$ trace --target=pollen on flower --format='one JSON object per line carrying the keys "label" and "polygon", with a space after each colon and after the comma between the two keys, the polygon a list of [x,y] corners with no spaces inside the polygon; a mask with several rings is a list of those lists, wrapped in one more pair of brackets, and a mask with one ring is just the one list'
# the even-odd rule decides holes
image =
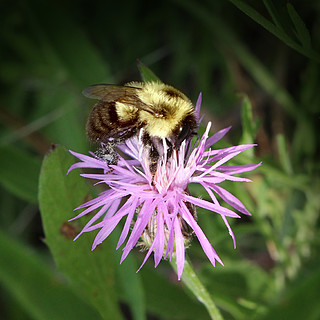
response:
{"label": "pollen on flower", "polygon": [[[203,232],[197,222],[196,208],[201,207],[219,215],[223,220],[235,246],[235,238],[227,218],[240,218],[239,213],[251,215],[240,200],[220,185],[222,181],[249,182],[249,178],[240,178],[237,174],[253,170],[261,164],[243,165],[227,165],[227,162],[242,152],[254,146],[253,144],[241,145],[220,149],[214,149],[213,145],[218,141],[223,138],[230,128],[223,129],[209,137],[210,122],[204,134],[196,143],[191,146],[191,140],[183,141],[179,149],[169,154],[165,138],[162,142],[163,151],[157,165],[157,170],[155,174],[151,173],[148,153],[142,142],[142,133],[125,141],[119,148],[129,159],[124,158],[118,155],[119,159],[116,164],[110,165],[102,159],[94,155],[88,156],[69,151],[81,161],[72,165],[68,171],[78,168],[91,168],[102,169],[103,173],[91,174],[80,174],[84,178],[97,180],[109,187],[95,198],[79,206],[76,210],[81,209],[83,211],[71,220],[80,218],[96,210],[97,211],[76,238],[83,234],[97,229],[99,230],[92,245],[92,250],[106,239],[118,224],[123,219],[123,228],[117,245],[117,249],[123,245],[121,263],[134,247],[138,246],[146,251],[145,258],[140,269],[153,252],[155,267],[164,259],[176,256],[178,280],[182,275],[185,258],[185,250],[190,244],[192,238],[196,237],[209,260],[214,267],[216,261],[223,265],[221,260]],[[211,201],[206,200],[192,196],[188,190],[189,183],[200,184],[210,197]],[[234,211],[223,206],[219,203],[219,198],[231,206]],[[201,99],[199,98],[196,107],[196,111],[200,109]]]}

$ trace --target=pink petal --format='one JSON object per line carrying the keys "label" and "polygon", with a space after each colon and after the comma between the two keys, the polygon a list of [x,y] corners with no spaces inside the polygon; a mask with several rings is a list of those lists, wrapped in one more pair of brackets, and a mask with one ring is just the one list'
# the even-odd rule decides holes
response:
{"label": "pink petal", "polygon": [[245,178],[233,176],[229,174],[222,173],[220,172],[214,171],[210,173],[210,175],[216,177],[221,178],[225,180],[241,182],[252,182],[252,180]]}
{"label": "pink petal", "polygon": [[[167,203],[160,202],[158,207],[159,207],[164,217],[165,222],[168,230],[169,232],[169,236],[167,240],[167,248],[164,257],[164,259],[166,259],[169,253],[172,252],[173,252],[174,244],[174,239],[173,228],[172,219],[170,219],[168,210],[168,206]],[[177,214],[177,210],[173,209],[175,210],[172,215],[174,216]],[[170,261],[172,256],[172,254],[170,257]]]}
{"label": "pink petal", "polygon": [[[86,165],[85,168],[100,168],[104,169],[108,168],[108,167],[107,163],[101,160],[85,155],[69,150],[69,152],[80,160]],[[73,164],[68,171],[68,173],[75,168]]]}
{"label": "pink petal", "polygon": [[199,121],[200,111],[202,100],[202,94],[200,91],[195,107],[195,111],[194,111],[197,123]]}
{"label": "pink petal", "polygon": [[233,240],[234,248],[235,250],[236,246],[236,242],[234,234],[228,222],[226,217],[225,216],[221,216],[224,222],[228,229],[228,231]]}
{"label": "pink petal", "polygon": [[251,215],[250,213],[245,207],[240,200],[233,195],[229,192],[223,188],[219,186],[213,184],[211,185],[210,183],[209,187],[217,193],[223,200],[242,213],[247,215]]}
{"label": "pink petal", "polygon": [[216,168],[216,170],[223,171],[228,171],[229,174],[236,174],[251,171],[255,169],[261,165],[263,163],[261,162],[257,164],[242,165],[234,166],[220,166]]}
{"label": "pink petal", "polygon": [[84,227],[80,233],[76,236],[74,240],[76,240],[82,233],[87,232],[86,230],[96,221],[107,211],[110,205],[111,204],[106,204],[108,205],[105,205],[95,214],[93,218],[91,218],[87,224]]}
{"label": "pink petal", "polygon": [[104,226],[98,233],[95,238],[92,246],[92,250],[94,250],[95,249],[97,245],[101,244],[110,234],[118,224],[123,217],[125,215],[123,214],[119,215],[117,215],[112,217],[112,218],[103,221],[104,225]]}
{"label": "pink petal", "polygon": [[155,242],[153,241],[149,249],[148,250],[147,254],[146,254],[144,259],[142,263],[137,271],[138,273],[148,259],[153,251],[154,250]]}
{"label": "pink petal", "polygon": [[223,264],[221,260],[211,245],[201,229],[196,222],[192,215],[187,208],[184,202],[182,201],[181,200],[180,205],[181,209],[180,214],[182,217],[190,226],[194,231],[198,239],[203,250],[207,256],[213,266],[215,266],[215,260],[217,260],[222,266]]}
{"label": "pink petal", "polygon": [[[122,245],[126,238],[128,234],[131,224],[135,211],[138,205],[138,199],[136,198],[134,198],[129,209],[128,215],[123,229],[117,244],[116,251]],[[129,199],[128,200],[129,202]]]}
{"label": "pink petal", "polygon": [[132,231],[127,243],[123,250],[123,252],[120,264],[124,260],[129,253],[136,244],[146,226],[154,211],[157,204],[157,201],[146,200],[144,203],[138,216]]}
{"label": "pink petal", "polygon": [[177,270],[178,280],[180,280],[183,271],[185,260],[184,238],[182,234],[181,229],[177,216],[174,220],[174,226],[175,240],[176,256]]}
{"label": "pink petal", "polygon": [[[118,209],[121,201],[121,198],[117,198],[119,199],[116,199],[112,202],[110,207],[107,212],[104,218],[104,219],[108,219],[112,217]],[[127,201],[121,208],[121,209],[124,208],[128,207]]]}
{"label": "pink petal", "polygon": [[157,219],[157,232],[154,240],[155,246],[154,252],[155,268],[159,264],[163,256],[164,252],[164,222],[162,213],[158,208]]}
{"label": "pink petal", "polygon": [[202,185],[205,189],[211,198],[211,200],[212,200],[214,204],[219,205],[220,205],[216,197],[209,187],[210,186],[206,183],[202,183]]}
{"label": "pink petal", "polygon": [[219,131],[213,135],[209,138],[207,140],[205,144],[205,149],[207,149],[208,148],[214,144],[218,141],[222,139],[228,132],[231,128],[231,126],[228,127],[223,129]]}
{"label": "pink petal", "polygon": [[240,153],[257,145],[255,144],[244,144],[242,145],[234,146],[226,148],[220,149],[214,149],[209,151],[205,151],[203,155],[204,157],[211,156],[210,161],[211,162],[216,161],[223,158],[228,155],[236,153],[235,155]]}
{"label": "pink petal", "polygon": [[[216,169],[218,167],[222,164],[223,164],[236,156],[242,152],[240,151],[232,153],[231,153],[225,156],[215,163],[212,167],[212,169]],[[214,161],[212,160],[214,159],[210,159],[210,162]],[[216,160],[215,158],[214,162]]]}
{"label": "pink petal", "polygon": [[104,200],[104,199],[109,197],[110,196],[115,194],[113,190],[107,190],[102,192],[101,192],[98,197],[95,198],[91,200],[86,202],[74,209],[74,211],[80,209],[91,206],[92,205],[98,202],[100,202]]}
{"label": "pink petal", "polygon": [[104,199],[101,199],[100,201],[93,205],[89,207],[76,216],[68,220],[69,222],[80,218],[101,206],[108,204],[110,202],[108,198]]}
{"label": "pink petal", "polygon": [[240,216],[234,212],[229,209],[223,207],[219,205],[214,204],[208,201],[197,198],[184,194],[183,193],[182,198],[185,200],[196,205],[209,210],[212,211],[216,212],[219,214],[232,217],[235,218],[240,218]]}

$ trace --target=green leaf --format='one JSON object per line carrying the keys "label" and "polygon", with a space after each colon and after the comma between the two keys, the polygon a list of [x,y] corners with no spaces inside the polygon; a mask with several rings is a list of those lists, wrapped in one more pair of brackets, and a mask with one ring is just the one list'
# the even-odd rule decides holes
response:
{"label": "green leaf", "polygon": [[[311,59],[313,59],[318,62],[320,61],[319,53],[311,50],[310,41],[309,42],[310,36],[308,31],[305,27],[303,22],[296,12],[292,8],[288,9],[289,14],[297,30],[296,36],[301,42],[303,46],[296,42],[296,40],[290,37],[283,29],[278,26],[279,20],[278,21],[277,26],[275,25],[258,12],[244,1],[240,0],[228,0],[231,2],[243,12],[263,27],[268,31],[277,37],[287,45],[301,54],[306,56]],[[272,13],[272,18],[275,18]],[[267,7],[268,11],[271,9]]]}
{"label": "green leaf", "polygon": [[[240,0],[229,0],[244,13],[246,14],[253,20],[259,24],[271,33],[278,37],[280,39],[288,45],[292,47],[294,47],[294,43],[293,42],[284,31],[276,26],[257,11],[254,8],[247,4],[247,2]],[[279,22],[275,16],[273,13],[272,15],[270,11],[269,11],[272,16],[272,18]],[[271,9],[267,7],[268,10]]]}
{"label": "green leaf", "polygon": [[[253,121],[252,107],[251,103],[247,95],[243,94],[238,94],[238,95],[242,100],[242,131],[241,144],[250,144],[254,143],[255,138],[258,128],[258,121]],[[249,149],[247,154],[251,157],[253,157],[254,151],[253,149]]]}
{"label": "green leaf", "polygon": [[290,158],[290,156],[286,143],[285,138],[283,134],[278,134],[276,138],[277,140],[279,156],[279,160],[280,160],[283,171],[290,175],[292,175],[292,166]]}
{"label": "green leaf", "polygon": [[274,4],[272,0],[263,0],[263,2],[271,17],[273,21],[279,30],[280,29],[283,33],[285,29],[283,26],[283,24],[285,20],[283,16],[284,15],[281,15],[280,11]]}
{"label": "green leaf", "polygon": [[[141,273],[137,273],[138,267],[136,263],[133,254],[127,256],[125,260],[116,268],[117,278],[117,288],[119,292],[119,298],[128,304],[131,310],[133,318],[136,320],[146,320],[146,311],[145,294],[143,286],[141,277]],[[115,229],[110,236],[111,241],[113,242],[113,246],[115,247],[118,241],[120,234],[119,230]],[[119,250],[114,252],[116,263],[120,261],[122,253],[123,252]]]}
{"label": "green leaf", "polygon": [[71,241],[83,226],[80,226],[84,219],[76,223],[68,223],[68,219],[74,216],[73,209],[88,199],[88,187],[84,179],[80,177],[78,172],[73,171],[67,176],[67,171],[74,161],[72,156],[62,147],[58,146],[51,151],[44,159],[40,174],[39,193],[39,200],[41,213],[45,234],[45,239],[50,249],[59,268],[89,300],[99,311],[104,319],[122,319],[116,299],[114,284],[115,279],[113,249],[110,245],[109,240],[105,240],[103,244],[93,252],[90,251],[91,244],[94,236],[93,232],[83,235],[75,242]]}
{"label": "green leaf", "polygon": [[253,122],[252,107],[249,99],[247,95],[241,95],[242,99],[242,135],[241,144],[249,144],[254,142]]}
{"label": "green leaf", "polygon": [[[140,274],[137,274],[136,272],[138,268],[134,260],[133,256],[129,255],[116,270],[117,272],[117,278],[119,279],[119,283],[121,287],[121,293],[120,297],[126,302],[127,302],[131,309],[132,315],[135,320],[146,320],[146,311],[145,296]],[[117,252],[117,253],[120,258],[120,252]]]}
{"label": "green leaf", "polygon": [[304,49],[308,50],[306,51],[311,51],[311,39],[310,34],[303,21],[291,3],[287,3],[287,9],[290,17],[293,23],[295,28],[295,32],[296,36],[301,43]]}
{"label": "green leaf", "polygon": [[18,197],[37,204],[38,184],[38,178],[40,170],[41,161],[37,158],[20,149],[18,149],[10,145],[11,146],[6,146],[0,147],[0,157],[1,161],[0,172],[0,183],[11,192]]}
{"label": "green leaf", "polygon": [[26,311],[32,319],[39,320],[77,320],[100,319],[99,315],[87,302],[76,295],[61,279],[58,275],[54,274],[44,262],[32,251],[28,247],[24,246],[0,231],[0,283],[19,303]]}
{"label": "green leaf", "polygon": [[147,67],[140,61],[138,61],[138,68],[140,72],[141,77],[143,81],[148,82],[156,81],[161,82],[161,80]]}

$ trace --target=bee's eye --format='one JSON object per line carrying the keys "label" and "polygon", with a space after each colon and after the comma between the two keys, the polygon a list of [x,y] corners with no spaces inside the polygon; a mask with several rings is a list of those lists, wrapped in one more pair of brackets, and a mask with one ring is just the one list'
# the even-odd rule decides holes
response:
{"label": "bee's eye", "polygon": [[189,136],[190,136],[191,132],[191,129],[189,125],[184,125],[184,126],[180,128],[180,131],[175,144],[176,147],[179,147],[182,142]]}

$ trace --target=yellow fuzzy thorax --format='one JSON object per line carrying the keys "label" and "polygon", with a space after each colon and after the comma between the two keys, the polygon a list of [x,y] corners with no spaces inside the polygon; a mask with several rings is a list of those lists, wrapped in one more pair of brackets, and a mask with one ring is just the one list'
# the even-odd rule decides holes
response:
{"label": "yellow fuzzy thorax", "polygon": [[137,94],[140,100],[147,105],[152,107],[154,114],[149,113],[145,111],[139,111],[139,121],[145,124],[145,129],[151,137],[167,138],[172,134],[174,129],[183,121],[185,117],[194,112],[194,108],[190,100],[182,93],[173,87],[159,82],[147,82],[143,83],[133,82],[128,85],[140,88],[143,90],[138,91]]}

